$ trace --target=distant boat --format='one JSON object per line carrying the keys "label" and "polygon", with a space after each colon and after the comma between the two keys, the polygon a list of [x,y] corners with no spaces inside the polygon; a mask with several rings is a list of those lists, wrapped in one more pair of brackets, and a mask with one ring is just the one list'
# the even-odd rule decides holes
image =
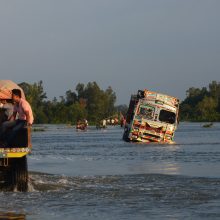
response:
{"label": "distant boat", "polygon": [[76,125],[76,130],[83,130],[83,131],[87,129],[88,123],[89,122],[85,119],[82,121],[78,121]]}
{"label": "distant boat", "polygon": [[213,125],[212,121],[211,123],[207,123],[202,126],[205,128],[209,128],[213,126]]}

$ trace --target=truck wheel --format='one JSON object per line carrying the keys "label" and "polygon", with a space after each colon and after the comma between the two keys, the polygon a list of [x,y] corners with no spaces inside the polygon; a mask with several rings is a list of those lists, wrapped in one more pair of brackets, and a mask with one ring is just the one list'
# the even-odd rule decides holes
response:
{"label": "truck wheel", "polygon": [[[27,163],[27,159],[25,155],[24,157],[18,158],[9,158],[8,161],[8,165],[6,166],[0,166],[0,189],[7,191],[11,191],[15,190],[23,192],[26,192],[28,189],[28,176]],[[3,159],[2,158],[0,162],[3,163]]]}
{"label": "truck wheel", "polygon": [[124,141],[129,142],[129,137],[128,139],[129,133],[129,132],[128,128],[125,128],[124,130],[123,139]]}
{"label": "truck wheel", "polygon": [[25,192],[28,190],[28,174],[27,163],[27,159],[25,155],[24,157],[18,158],[13,158],[12,168],[11,177],[13,189],[17,189],[18,191]]}
{"label": "truck wheel", "polygon": [[12,165],[12,159],[9,158],[7,162],[6,161],[5,159],[1,158],[1,167],[0,165],[1,173],[0,171],[1,176],[0,181],[1,179],[1,190],[6,191],[12,191],[14,187],[13,188],[12,181],[12,168],[11,163]]}
{"label": "truck wheel", "polygon": [[8,186],[11,184],[9,183],[10,181],[8,178],[8,174],[9,172],[7,168],[8,167],[3,166],[2,164],[4,163],[4,159],[1,158],[0,160],[1,164],[0,169],[0,190],[5,190],[3,191],[7,190],[6,191],[8,190]]}

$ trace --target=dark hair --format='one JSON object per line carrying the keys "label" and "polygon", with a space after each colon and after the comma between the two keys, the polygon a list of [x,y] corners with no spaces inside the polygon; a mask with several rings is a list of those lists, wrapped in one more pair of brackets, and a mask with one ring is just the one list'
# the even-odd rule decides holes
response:
{"label": "dark hair", "polygon": [[20,97],[21,99],[21,90],[19,89],[13,89],[12,92],[12,94]]}

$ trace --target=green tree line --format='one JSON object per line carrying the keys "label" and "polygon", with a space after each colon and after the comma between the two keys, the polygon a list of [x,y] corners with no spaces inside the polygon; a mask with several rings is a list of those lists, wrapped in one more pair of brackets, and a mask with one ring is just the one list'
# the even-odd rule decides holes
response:
{"label": "green tree line", "polygon": [[189,121],[208,121],[212,122],[216,121],[220,121],[220,82],[214,81],[213,81],[207,86],[209,87],[197,88],[193,87],[189,88],[186,92],[186,97],[184,101],[180,104],[180,120]]}
{"label": "green tree line", "polygon": [[119,110],[115,106],[116,99],[116,95],[110,86],[105,90],[101,89],[96,82],[90,82],[86,85],[78,83],[74,91],[70,90],[66,91],[65,96],[60,96],[58,101],[56,97],[51,101],[47,100],[47,96],[43,88],[43,82],[39,81],[38,83],[30,84],[23,82],[18,85],[23,89],[27,99],[32,107],[35,119],[35,123],[62,123],[75,124],[79,120],[85,118],[91,123],[89,124],[94,124],[104,118],[107,118],[115,114]]}
{"label": "green tree line", "polygon": [[[119,113],[126,114],[127,109],[127,105],[123,105],[115,106],[116,99],[116,95],[110,86],[105,90],[101,89],[96,82],[90,82],[86,85],[81,83],[78,83],[75,89],[66,91],[65,95],[59,97],[59,101],[55,96],[52,101],[48,100],[43,88],[43,81],[38,82],[33,84],[29,84],[25,82],[20,83],[19,86],[23,89],[27,99],[32,107],[35,118],[35,123],[62,123],[75,124],[79,120],[85,118],[92,124],[94,124],[103,119]],[[186,92],[186,98],[180,103],[180,121],[220,121],[220,82],[212,81],[207,87],[199,88],[191,87]]]}

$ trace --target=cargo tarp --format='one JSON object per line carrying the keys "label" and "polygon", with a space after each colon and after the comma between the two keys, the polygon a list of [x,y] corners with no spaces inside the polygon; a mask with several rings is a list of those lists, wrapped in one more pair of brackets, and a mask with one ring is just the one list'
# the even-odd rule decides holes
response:
{"label": "cargo tarp", "polygon": [[20,89],[22,94],[22,98],[25,98],[24,92],[23,92],[22,88],[17,85],[17,84],[10,80],[0,80],[0,99],[11,99],[12,97],[12,92],[10,92],[14,89]]}

